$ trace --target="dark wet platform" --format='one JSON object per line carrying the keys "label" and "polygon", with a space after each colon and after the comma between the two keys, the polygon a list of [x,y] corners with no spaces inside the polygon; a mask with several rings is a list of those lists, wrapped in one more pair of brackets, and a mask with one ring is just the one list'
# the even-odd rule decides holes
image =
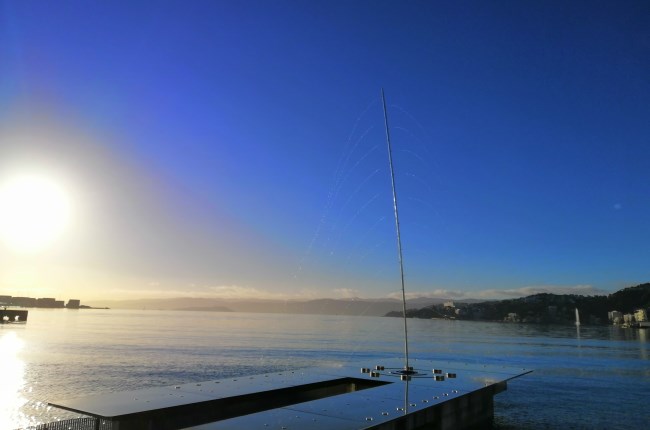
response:
{"label": "dark wet platform", "polygon": [[400,358],[373,363],[361,363],[335,367],[324,367],[241,377],[93,396],[49,403],[53,406],[98,418],[98,427],[115,430],[148,429],[174,430],[179,429],[215,430],[242,429],[415,429],[425,426],[436,429],[480,427],[493,418],[493,396],[506,389],[507,381],[530,372],[529,369],[425,360],[411,360],[415,373],[408,378],[399,375],[403,362]]}

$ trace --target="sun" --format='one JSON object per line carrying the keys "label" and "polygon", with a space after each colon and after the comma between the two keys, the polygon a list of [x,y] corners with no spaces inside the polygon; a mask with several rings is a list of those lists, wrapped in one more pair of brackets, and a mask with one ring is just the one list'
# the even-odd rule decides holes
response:
{"label": "sun", "polygon": [[45,174],[35,173],[27,173],[11,176],[0,183],[0,241],[4,242],[7,246],[17,252],[26,253],[38,252],[46,248],[58,239],[67,227],[70,217],[70,198],[63,185]]}

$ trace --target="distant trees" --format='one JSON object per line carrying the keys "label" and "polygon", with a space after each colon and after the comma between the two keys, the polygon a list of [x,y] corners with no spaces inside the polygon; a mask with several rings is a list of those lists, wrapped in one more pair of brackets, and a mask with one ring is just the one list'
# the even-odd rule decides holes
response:
{"label": "distant trees", "polygon": [[[593,324],[604,323],[608,321],[608,312],[614,310],[630,313],[639,308],[645,309],[650,308],[650,283],[645,283],[636,286],[623,289],[607,296],[558,295],[545,293],[514,299],[510,299],[469,304],[463,303],[458,303],[453,307],[441,305],[435,305],[419,309],[408,309],[406,315],[411,318],[446,318],[500,321],[534,322],[539,323],[573,323],[575,319],[575,308],[579,308],[582,323]],[[389,312],[386,316],[402,317],[402,312]],[[517,314],[517,318],[512,318],[513,314]]]}
{"label": "distant trees", "polygon": [[635,286],[626,288],[618,291],[608,296],[608,302],[611,308],[610,310],[618,310],[624,312],[624,313],[631,312],[638,308],[650,308],[650,283],[646,283]]}

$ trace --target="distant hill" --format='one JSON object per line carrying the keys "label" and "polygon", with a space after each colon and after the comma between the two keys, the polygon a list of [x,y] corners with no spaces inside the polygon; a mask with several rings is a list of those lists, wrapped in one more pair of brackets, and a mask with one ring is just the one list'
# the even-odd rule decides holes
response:
{"label": "distant hill", "polygon": [[608,296],[608,303],[612,308],[625,313],[630,312],[637,308],[650,308],[650,283],[645,283],[635,286],[626,288],[618,291]]}
{"label": "distant hill", "polygon": [[[421,297],[407,300],[407,317],[434,318],[457,317],[461,319],[503,320],[509,313],[517,313],[522,319],[541,322],[569,322],[573,320],[575,307],[579,308],[584,322],[593,321],[607,321],[607,311],[618,310],[626,313],[641,307],[650,307],[650,282],[621,290],[608,296],[590,296],[541,294],[515,299],[487,301],[465,300],[461,303],[456,302],[456,308],[462,309],[460,316],[452,309],[447,309],[442,305],[450,299]],[[94,307],[108,307],[114,309],[184,310],[195,311],[269,313],[374,316],[402,316],[402,304],[400,300],[392,299],[326,299],[306,300],[222,299],[181,297],[169,299],[109,300],[91,301]],[[549,306],[554,308],[553,312],[549,312]]]}
{"label": "distant hill", "polygon": [[[561,295],[545,293],[533,295],[521,298],[477,303],[458,303],[454,308],[446,307],[436,304],[416,309],[407,309],[407,317],[418,318],[444,318],[501,321],[507,320],[519,322],[554,323],[573,323],[575,319],[575,308],[579,309],[582,323],[593,324],[604,323],[608,321],[608,312],[615,310],[625,313],[631,313],[637,309],[642,308],[646,309],[650,308],[650,283],[645,283],[636,286],[623,289],[607,296],[603,295],[597,296]],[[404,313],[400,310],[387,313],[386,316],[401,317]]]}
{"label": "distant hill", "polygon": [[[402,309],[401,301],[394,299],[327,299],[305,300],[257,300],[253,299],[245,300],[198,298],[175,298],[171,299],[108,300],[100,300],[92,301],[93,306],[100,306],[115,309],[184,310],[209,311],[222,311],[264,313],[318,314],[329,315],[339,315],[382,316],[391,311],[397,311]],[[407,301],[409,307],[422,307],[446,301],[445,299],[427,298],[418,298]]]}
{"label": "distant hill", "polygon": [[194,311],[215,312],[232,312],[232,310],[226,307],[222,306],[210,306],[208,307],[190,307],[175,309],[173,310],[184,311]]}

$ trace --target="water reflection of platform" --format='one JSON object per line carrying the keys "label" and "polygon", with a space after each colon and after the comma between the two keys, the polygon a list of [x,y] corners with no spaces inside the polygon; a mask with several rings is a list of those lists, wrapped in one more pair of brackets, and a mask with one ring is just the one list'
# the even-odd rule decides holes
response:
{"label": "water reflection of platform", "polygon": [[117,430],[152,428],[164,430],[187,429],[207,430],[220,429],[387,429],[391,428],[416,429],[424,426],[435,429],[476,427],[492,421],[493,412],[493,396],[506,389],[507,381],[530,372],[526,369],[497,366],[423,360],[411,360],[416,373],[407,379],[396,373],[401,367],[403,361],[396,359],[331,368],[314,368],[260,375],[250,375],[234,378],[109,394],[50,403],[49,405],[98,418],[97,428]]}

